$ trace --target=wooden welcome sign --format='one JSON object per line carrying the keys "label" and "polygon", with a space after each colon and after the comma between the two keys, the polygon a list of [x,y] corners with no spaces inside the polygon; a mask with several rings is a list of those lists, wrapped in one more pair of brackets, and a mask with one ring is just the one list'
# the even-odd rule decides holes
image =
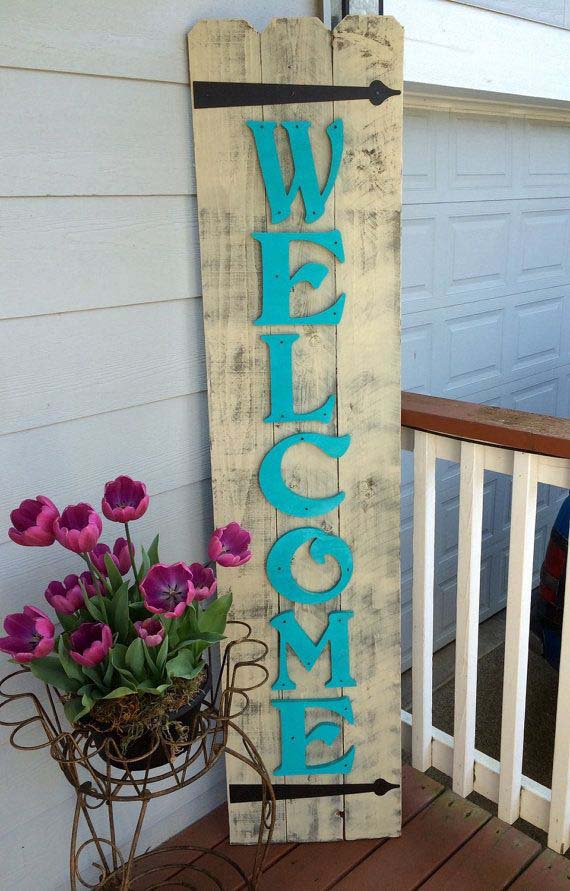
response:
{"label": "wooden welcome sign", "polygon": [[[399,292],[402,108],[402,29],[392,17],[346,17],[332,34],[316,19],[275,19],[261,35],[243,21],[202,21],[189,35],[208,380],[215,520],[220,526],[235,518],[251,531],[254,560],[220,580],[234,591],[233,617],[250,623],[256,637],[268,642],[269,683],[255,691],[240,724],[260,751],[278,796],[275,841],[352,839],[396,835],[400,828],[400,670],[399,553],[400,408]],[[227,763],[232,842],[254,843],[260,808],[254,797],[234,792],[253,782],[251,772],[234,760]]]}

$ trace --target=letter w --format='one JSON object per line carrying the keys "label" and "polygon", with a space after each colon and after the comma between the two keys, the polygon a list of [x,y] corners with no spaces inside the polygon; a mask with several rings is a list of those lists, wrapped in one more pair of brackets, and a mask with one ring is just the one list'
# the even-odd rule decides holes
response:
{"label": "letter w", "polygon": [[254,136],[258,158],[272,215],[272,223],[282,222],[288,218],[297,192],[301,192],[305,209],[305,222],[310,223],[319,219],[324,212],[327,199],[332,189],[339,170],[343,151],[343,122],[339,118],[326,128],[331,148],[331,160],[327,182],[322,192],[320,190],[309,135],[310,121],[281,122],[288,135],[293,165],[293,174],[288,192],[285,184],[275,141],[276,122],[246,121]]}

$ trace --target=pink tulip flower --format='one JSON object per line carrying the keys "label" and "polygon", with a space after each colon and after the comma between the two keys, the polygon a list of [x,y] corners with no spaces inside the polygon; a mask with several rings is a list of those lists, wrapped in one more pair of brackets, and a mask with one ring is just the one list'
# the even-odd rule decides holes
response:
{"label": "pink tulip flower", "polygon": [[186,564],[179,562],[171,565],[157,564],[151,567],[140,586],[143,596],[146,609],[154,613],[161,614],[168,618],[177,618],[182,615],[195,596],[192,586],[192,572]]}
{"label": "pink tulip flower", "polygon": [[[108,573],[105,563],[105,554],[109,554],[114,564],[122,575],[127,574],[131,567],[131,561],[128,544],[126,539],[121,537],[116,539],[112,552],[109,546],[105,543],[99,542],[89,554],[90,559],[97,570],[106,577]],[[135,550],[133,543],[130,550],[134,558]]]}
{"label": "pink tulip flower", "polygon": [[102,528],[102,520],[90,504],[80,503],[76,505],[69,505],[54,522],[54,529],[55,537],[62,546],[77,553],[90,552],[95,546],[101,534]]}
{"label": "pink tulip flower", "polygon": [[202,601],[207,599],[215,593],[217,587],[217,583],[212,569],[200,563],[192,563],[189,568],[192,575],[191,587],[194,591],[194,599],[197,601]]}
{"label": "pink tulip flower", "polygon": [[102,510],[105,517],[110,520],[124,524],[138,519],[143,516],[148,507],[149,498],[145,484],[126,475],[122,475],[109,482],[105,486],[102,502]]}
{"label": "pink tulip flower", "polygon": [[23,546],[50,546],[55,539],[53,528],[54,521],[59,515],[59,511],[50,499],[45,496],[40,495],[33,499],[26,499],[10,515],[13,526],[8,533],[10,538],[16,543]]}
{"label": "pink tulip flower", "polygon": [[99,622],[84,622],[78,629],[69,635],[69,655],[76,663],[90,668],[96,666],[104,660],[113,644],[113,636],[111,628],[107,625]]}
{"label": "pink tulip flower", "polygon": [[22,613],[8,615],[4,621],[4,629],[7,633],[7,637],[0,638],[0,651],[7,653],[17,662],[24,663],[47,656],[53,651],[55,644],[55,628],[49,617],[40,610],[32,606],[26,606]]}
{"label": "pink tulip flower", "polygon": [[236,522],[232,522],[226,526],[216,529],[213,533],[209,543],[208,554],[210,559],[225,567],[235,567],[243,565],[250,560],[252,555],[249,547],[251,540],[251,534]]}
{"label": "pink tulip flower", "polygon": [[94,584],[91,575],[87,570],[78,575],[71,574],[64,578],[63,582],[55,580],[50,582],[45,592],[45,598],[55,611],[61,614],[70,615],[84,606],[84,597],[79,583],[82,582],[89,598],[101,593],[99,583]]}
{"label": "pink tulip flower", "polygon": [[133,624],[135,628],[138,636],[143,640],[147,647],[152,648],[160,645],[164,638],[165,630],[159,619],[155,618],[148,618],[142,621],[138,621]]}

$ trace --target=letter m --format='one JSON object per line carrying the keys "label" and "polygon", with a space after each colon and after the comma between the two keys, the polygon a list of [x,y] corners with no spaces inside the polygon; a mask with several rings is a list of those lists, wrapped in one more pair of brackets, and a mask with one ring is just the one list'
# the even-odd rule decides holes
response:
{"label": "letter m", "polygon": [[279,675],[272,687],[273,690],[295,690],[296,685],[289,676],[287,662],[287,647],[291,649],[307,671],[311,671],[327,645],[330,645],[330,653],[331,675],[324,687],[333,688],[355,686],[356,682],[350,675],[348,624],[353,615],[353,611],[333,611],[329,613],[327,626],[319,640],[315,643],[299,624],[292,609],[281,613],[270,620],[270,624],[279,632]]}

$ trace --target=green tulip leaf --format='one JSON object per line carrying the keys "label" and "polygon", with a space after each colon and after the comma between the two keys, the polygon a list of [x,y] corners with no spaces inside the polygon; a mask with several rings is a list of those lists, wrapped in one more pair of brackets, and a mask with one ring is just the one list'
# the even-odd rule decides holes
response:
{"label": "green tulip leaf", "polygon": [[62,666],[58,656],[52,655],[34,660],[28,663],[30,670],[35,677],[47,684],[61,691],[75,693],[81,684],[67,675]]}
{"label": "green tulip leaf", "polygon": [[189,649],[184,649],[166,663],[166,669],[169,677],[179,677],[187,679],[192,679],[203,669],[203,662],[196,660],[193,653]]}
{"label": "green tulip leaf", "polygon": [[82,685],[86,679],[80,665],[75,662],[70,656],[65,647],[63,636],[60,636],[58,643],[58,654],[59,660],[64,671],[68,677],[79,682]]}
{"label": "green tulip leaf", "polygon": [[227,616],[232,603],[232,595],[229,591],[227,594],[220,596],[209,605],[206,609],[199,611],[198,618],[200,631],[215,632],[222,635],[226,626]]}
{"label": "green tulip leaf", "polygon": [[121,686],[116,688],[101,698],[106,700],[110,699],[114,699],[121,698],[128,695],[132,695],[136,693],[136,690],[125,686]]}
{"label": "green tulip leaf", "polygon": [[76,696],[64,703],[64,711],[68,721],[73,725],[79,721],[81,717],[87,714],[92,706],[93,703],[87,708],[83,705],[82,698]]}
{"label": "green tulip leaf", "polygon": [[150,546],[148,550],[148,555],[151,567],[152,566],[160,562],[159,559],[159,535],[157,534]]}
{"label": "green tulip leaf", "polygon": [[81,623],[81,618],[76,614],[64,614],[56,611],[57,618],[62,627],[65,632],[71,632],[75,630]]}
{"label": "green tulip leaf", "polygon": [[106,618],[100,611],[97,605],[97,601],[101,599],[100,594],[92,598],[88,596],[87,592],[82,580],[80,578],[79,583],[83,596],[85,608],[89,615],[91,620],[93,620],[106,623]]}
{"label": "green tulip leaf", "polygon": [[151,566],[150,558],[147,552],[144,547],[141,547],[142,560],[137,576],[138,580],[141,581],[145,578]]}
{"label": "green tulip leaf", "polygon": [[130,627],[129,606],[129,589],[128,582],[123,582],[120,587],[115,593],[110,603],[110,608],[112,611],[112,626],[114,631],[117,632],[121,639],[127,639],[129,634]]}
{"label": "green tulip leaf", "polygon": [[166,661],[169,649],[169,640],[166,634],[160,646],[156,659],[157,669],[161,672],[163,671]]}
{"label": "green tulip leaf", "polygon": [[125,657],[126,665],[137,679],[144,677],[145,656],[144,655],[144,645],[142,639],[137,637],[132,642],[127,649]]}
{"label": "green tulip leaf", "polygon": [[109,553],[104,553],[104,561],[109,581],[110,581],[113,593],[117,592],[123,586],[123,578],[112,558]]}
{"label": "green tulip leaf", "polygon": [[161,695],[172,685],[169,683],[164,683],[154,687],[150,680],[145,680],[138,685],[138,690],[143,693],[148,693],[154,695]]}

